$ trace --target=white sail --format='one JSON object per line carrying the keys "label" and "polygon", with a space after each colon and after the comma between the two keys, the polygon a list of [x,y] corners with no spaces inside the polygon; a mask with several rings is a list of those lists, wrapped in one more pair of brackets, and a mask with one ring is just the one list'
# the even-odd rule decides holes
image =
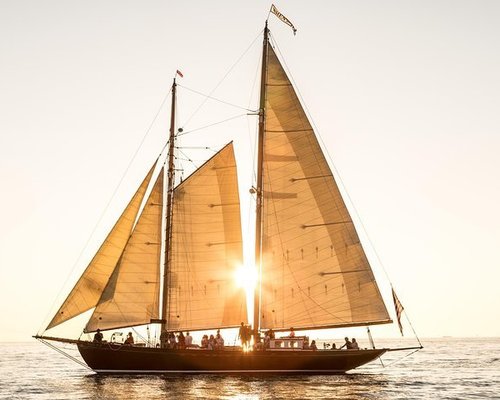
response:
{"label": "white sail", "polygon": [[235,161],[232,143],[230,143],[191,175],[175,189],[172,228],[172,239],[171,260],[168,277],[169,283],[167,299],[167,330],[195,330],[234,327],[247,320],[246,301],[244,290],[235,286],[234,273],[242,262],[242,245],[239,200]]}
{"label": "white sail", "polygon": [[287,329],[291,327],[307,329],[391,322],[350,216],[311,126],[293,88],[272,47],[268,45],[269,51],[266,84],[265,110],[266,114],[263,165],[263,194],[262,281],[260,324],[262,328]]}
{"label": "white sail", "polygon": [[163,180],[164,174],[162,169],[134,229],[119,261],[109,280],[96,308],[93,313],[85,329],[86,332],[94,331],[98,328],[104,330],[146,324],[152,319],[158,318],[159,310],[160,262],[162,233],[163,195]]}
{"label": "white sail", "polygon": [[76,284],[58,311],[49,324],[46,329],[52,328],[96,306],[130,236],[131,232],[156,164],[156,161],[145,178],[116,223]]}

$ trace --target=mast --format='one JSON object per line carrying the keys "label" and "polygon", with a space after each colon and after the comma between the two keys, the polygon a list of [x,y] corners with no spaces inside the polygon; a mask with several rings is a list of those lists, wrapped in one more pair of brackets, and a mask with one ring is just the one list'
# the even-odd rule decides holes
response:
{"label": "mast", "polygon": [[167,311],[169,280],[169,273],[171,257],[172,240],[172,231],[171,227],[173,204],[173,195],[175,180],[174,155],[175,141],[175,118],[176,96],[176,80],[174,77],[172,88],[171,119],[169,135],[169,155],[167,175],[168,179],[167,184],[166,226],[165,249],[164,265],[163,288],[162,314],[161,319],[162,323],[161,328],[162,333],[168,329],[167,324]]}
{"label": "mast", "polygon": [[254,299],[253,333],[255,342],[258,335],[259,327],[260,301],[260,297],[261,287],[260,278],[262,267],[261,245],[262,237],[262,191],[264,138],[265,128],[265,99],[267,69],[268,37],[268,22],[266,19],[264,33],[262,61],[261,77],[260,100],[259,113],[258,148],[257,176],[256,199],[256,221],[255,244],[255,262],[258,269],[258,283],[255,288]]}

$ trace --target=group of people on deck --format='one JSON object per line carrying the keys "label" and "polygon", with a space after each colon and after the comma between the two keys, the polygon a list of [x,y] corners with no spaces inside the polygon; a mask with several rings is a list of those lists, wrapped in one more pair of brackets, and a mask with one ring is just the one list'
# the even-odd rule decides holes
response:
{"label": "group of people on deck", "polygon": [[[94,336],[93,342],[96,343],[103,343],[103,335],[100,329],[97,329],[97,330]],[[123,344],[128,345],[133,345],[134,343],[134,339],[132,333],[133,332],[129,332],[126,338],[123,343]]]}
{"label": "group of people on deck", "polygon": [[[216,335],[203,335],[201,342],[201,346],[193,345],[193,338],[188,331],[185,336],[181,330],[177,335],[173,332],[163,332],[160,336],[162,347],[170,349],[182,349],[198,347],[209,350],[224,350],[224,340],[218,328]],[[270,329],[265,332],[263,343],[262,343],[260,335],[257,335],[254,345],[254,350],[265,350],[270,348],[270,342],[275,339],[275,335],[274,330]],[[244,350],[248,350],[252,336],[252,327],[246,325],[242,322],[238,333],[238,337],[241,341],[242,346]],[[355,338],[350,339],[345,336],[345,342],[341,347],[337,348],[335,343],[332,343],[331,350],[340,350],[344,348],[348,350],[359,350],[359,346]],[[93,338],[94,343],[103,343],[103,334],[98,328]],[[304,343],[304,350],[310,350],[317,351],[316,341],[314,340],[310,343]],[[129,332],[123,344],[126,345],[133,345],[134,343],[132,332]],[[287,338],[295,338],[294,328],[290,328],[290,332]],[[325,344],[325,348],[330,345]]]}
{"label": "group of people on deck", "polygon": [[245,325],[245,323],[241,321],[241,325],[239,329],[238,336],[238,337],[241,341],[242,346],[244,350],[248,349],[249,344],[252,336],[252,327],[249,325]]}
{"label": "group of people on deck", "polygon": [[208,335],[205,334],[202,338],[200,347],[204,349],[213,350],[223,350],[224,348],[224,340],[221,334],[220,333],[220,328],[216,333],[215,337],[212,333],[209,338]]}
{"label": "group of people on deck", "polygon": [[[353,337],[351,342],[348,337],[345,337],[345,343],[338,349],[341,349],[345,347],[347,350],[351,349],[355,350],[359,350],[359,346],[355,338],[354,339]],[[335,349],[335,344],[333,344],[332,349]]]}
{"label": "group of people on deck", "polygon": [[325,349],[327,349],[331,347],[331,350],[340,350],[345,348],[347,350],[360,350],[359,345],[355,338],[353,338],[350,341],[348,337],[344,337],[345,342],[341,347],[337,348],[335,343],[330,344],[328,343],[323,343],[324,350]]}
{"label": "group of people on deck", "polygon": [[[265,333],[264,340],[264,344],[263,349],[265,350],[270,348],[271,340],[275,340],[275,332],[271,329],[270,329]],[[298,337],[304,339],[302,350],[309,350],[316,351],[317,349],[316,342],[314,339],[310,344],[308,338],[304,336],[305,337]],[[285,338],[290,338],[292,339],[296,337],[295,332],[293,327],[291,327],[288,336]]]}
{"label": "group of people on deck", "polygon": [[270,329],[266,331],[264,337],[264,341],[263,348],[266,349],[270,348],[270,342],[275,339],[275,332],[271,329]]}
{"label": "group of people on deck", "polygon": [[173,332],[163,332],[160,336],[160,341],[163,348],[174,349],[185,349],[191,347],[193,343],[193,339],[188,330],[185,335],[181,330],[177,335]]}

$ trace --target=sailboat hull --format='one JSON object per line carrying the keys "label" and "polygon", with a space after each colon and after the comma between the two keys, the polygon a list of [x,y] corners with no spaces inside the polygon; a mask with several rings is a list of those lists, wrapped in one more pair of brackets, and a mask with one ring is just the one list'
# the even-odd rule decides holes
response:
{"label": "sailboat hull", "polygon": [[85,362],[97,373],[110,374],[126,374],[191,373],[288,373],[329,374],[342,373],[372,361],[387,351],[386,349],[361,350],[291,351],[273,351],[243,352],[239,349],[218,351],[213,351],[197,349],[177,350],[128,346],[113,344],[96,344],[79,342],[78,348]]}

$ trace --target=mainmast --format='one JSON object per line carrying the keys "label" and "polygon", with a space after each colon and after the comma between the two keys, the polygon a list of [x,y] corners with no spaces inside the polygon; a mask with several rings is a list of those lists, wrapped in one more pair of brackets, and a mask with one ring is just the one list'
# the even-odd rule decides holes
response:
{"label": "mainmast", "polygon": [[171,227],[172,223],[173,198],[175,179],[174,154],[175,144],[175,118],[176,96],[176,80],[174,77],[172,88],[171,118],[169,138],[169,151],[167,177],[167,187],[166,224],[165,252],[164,263],[163,294],[161,322],[162,320],[161,331],[163,333],[168,329],[167,322],[167,316],[168,290],[170,282],[170,274],[169,274],[171,258],[172,238],[172,231]]}
{"label": "mainmast", "polygon": [[269,40],[268,39],[268,22],[266,19],[264,33],[262,61],[260,97],[259,113],[258,148],[257,176],[256,199],[256,221],[255,244],[255,262],[258,269],[258,283],[255,288],[254,297],[253,335],[255,342],[258,335],[259,327],[261,281],[260,277],[262,269],[262,253],[261,249],[262,235],[262,194],[263,162],[265,123],[266,80],[267,70],[267,61]]}

